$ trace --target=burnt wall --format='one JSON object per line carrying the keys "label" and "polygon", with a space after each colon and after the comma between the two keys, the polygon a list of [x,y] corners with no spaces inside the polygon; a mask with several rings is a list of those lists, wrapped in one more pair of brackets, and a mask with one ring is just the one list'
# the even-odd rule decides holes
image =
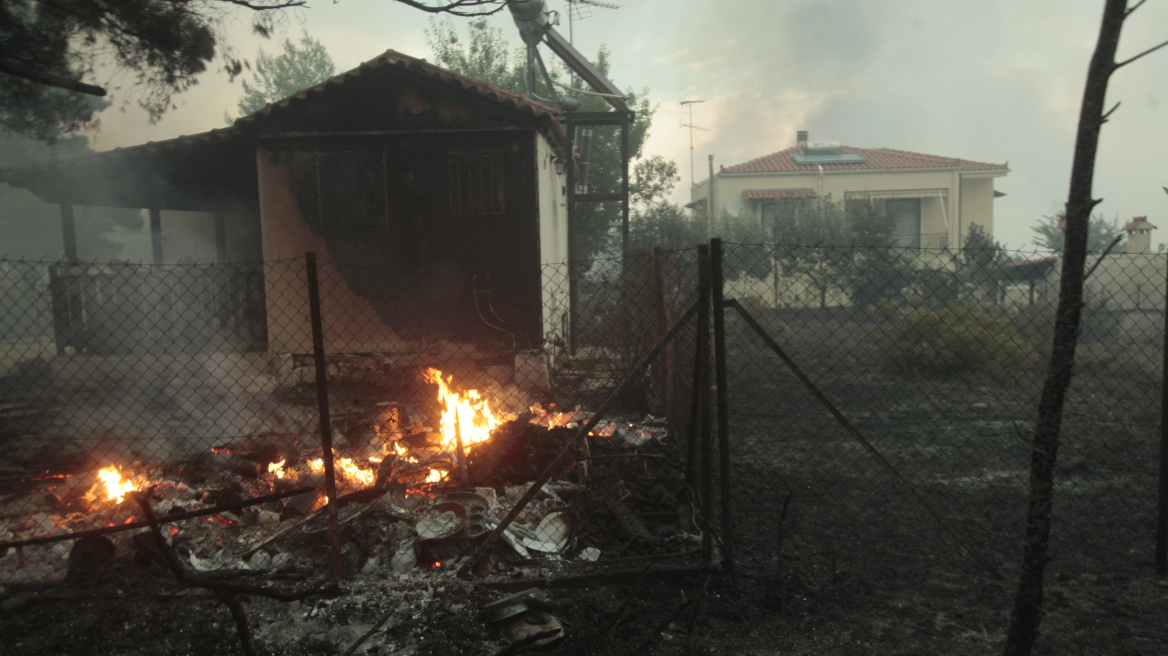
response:
{"label": "burnt wall", "polygon": [[533,347],[540,340],[541,286],[534,130],[464,131],[459,132],[267,139],[259,154],[265,259],[296,257],[312,249],[335,263],[348,291],[368,303],[383,325],[405,340],[466,342],[489,348]]}

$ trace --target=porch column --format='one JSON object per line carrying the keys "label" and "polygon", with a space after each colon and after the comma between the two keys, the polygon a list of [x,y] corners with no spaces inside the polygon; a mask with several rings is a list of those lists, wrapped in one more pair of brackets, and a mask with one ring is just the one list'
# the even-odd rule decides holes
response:
{"label": "porch column", "polygon": [[72,203],[63,203],[59,205],[63,239],[64,255],[66,260],[70,262],[74,262],[78,261],[73,207]]}
{"label": "porch column", "polygon": [[157,207],[149,207],[150,226],[154,263],[157,265],[163,264],[163,249],[161,219],[161,210]]}
{"label": "porch column", "polygon": [[214,215],[214,234],[216,254],[216,262],[222,264],[228,261],[227,243],[226,238],[225,213],[217,211]]}

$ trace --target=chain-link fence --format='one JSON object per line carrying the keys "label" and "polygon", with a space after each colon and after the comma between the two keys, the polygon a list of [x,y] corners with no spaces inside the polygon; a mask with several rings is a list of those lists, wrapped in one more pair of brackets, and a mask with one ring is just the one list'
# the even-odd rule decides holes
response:
{"label": "chain-link fence", "polygon": [[[734,307],[727,310],[727,360],[735,474],[734,489],[742,551],[750,563],[770,566],[785,553],[790,568],[878,573],[948,557],[980,559],[987,568],[1004,572],[1016,565],[1022,543],[1029,470],[1029,441],[1049,354],[1061,264],[1060,258],[998,250],[950,251],[791,247],[775,245],[725,244],[723,256],[725,297],[736,300],[806,377],[804,381]],[[1092,254],[1098,265],[1088,278],[1075,374],[1064,412],[1051,543],[1058,572],[1152,565],[1156,511],[1161,365],[1163,359],[1165,254]],[[822,399],[834,405],[844,420],[832,414]]]}
{"label": "chain-link fence", "polygon": [[546,265],[526,278],[504,284],[437,271],[396,271],[307,258],[250,265],[90,265],[0,261],[0,372],[0,543],[0,579],[5,583],[50,582],[94,576],[153,549],[134,536],[148,523],[136,493],[146,491],[171,545],[196,571],[227,569],[323,571],[331,566],[350,572],[456,566],[474,557],[476,573],[498,572],[526,562],[580,563],[691,555],[702,534],[672,444],[690,434],[697,258],[692,250],[567,265]]}

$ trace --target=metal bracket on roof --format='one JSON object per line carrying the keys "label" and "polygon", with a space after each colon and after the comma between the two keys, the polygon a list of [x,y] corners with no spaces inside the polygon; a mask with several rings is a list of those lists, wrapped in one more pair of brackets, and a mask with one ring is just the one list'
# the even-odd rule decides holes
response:
{"label": "metal bracket on roof", "polygon": [[531,54],[541,40],[547,43],[548,47],[567,64],[570,69],[584,80],[618,111],[629,112],[628,107],[619,88],[609,81],[605,75],[594,66],[566,39],[556,31],[549,20],[544,0],[516,0],[508,3],[508,7],[524,41],[528,46],[529,78],[533,80],[534,76],[530,63],[539,56]]}

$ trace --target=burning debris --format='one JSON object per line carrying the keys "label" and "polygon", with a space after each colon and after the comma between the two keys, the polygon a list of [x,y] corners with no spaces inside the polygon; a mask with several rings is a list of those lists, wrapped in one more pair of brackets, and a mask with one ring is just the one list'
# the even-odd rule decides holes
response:
{"label": "burning debris", "polygon": [[[158,556],[137,535],[115,528],[143,525],[144,517],[130,498],[135,492],[150,492],[168,545],[180,553],[193,570],[314,571],[330,541],[324,459],[300,436],[262,436],[219,445],[207,453],[179,464],[136,462],[117,463],[28,482],[19,496],[27,501],[38,494],[44,510],[0,525],[0,539],[27,547],[10,547],[0,559],[0,582],[17,582],[32,571],[41,581],[79,568],[90,574],[128,555],[140,564]],[[475,389],[460,390],[451,376],[429,367],[417,377],[425,392],[423,402],[377,401],[363,410],[371,420],[337,436],[333,457],[343,568],[351,574],[456,569],[509,514],[539,476],[573,440],[588,412],[535,405],[519,415],[495,410],[487,397]],[[525,505],[473,571],[483,576],[533,562],[585,562],[655,552],[682,552],[699,542],[693,508],[686,500],[675,469],[660,465],[664,423],[651,417],[639,422],[611,420],[598,425],[586,440],[585,451]],[[69,541],[33,547],[58,535],[110,531],[71,558]],[[199,512],[202,516],[189,521],[173,521]],[[278,497],[251,506],[248,501]]]}

